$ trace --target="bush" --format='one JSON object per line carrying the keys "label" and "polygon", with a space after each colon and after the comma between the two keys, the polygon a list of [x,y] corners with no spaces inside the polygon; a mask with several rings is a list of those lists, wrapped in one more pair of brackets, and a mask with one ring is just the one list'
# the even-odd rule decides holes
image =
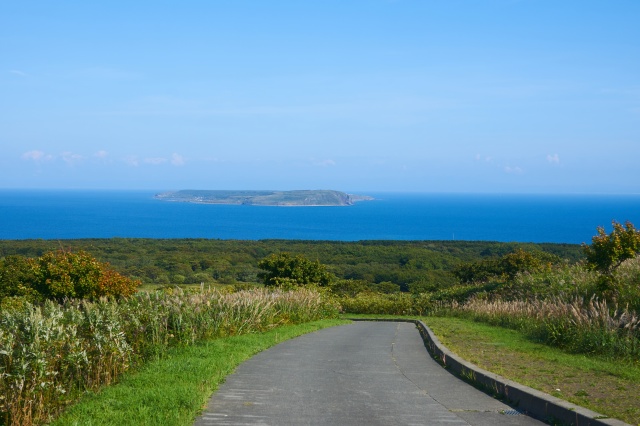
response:
{"label": "bush", "polygon": [[584,245],[583,248],[587,258],[587,265],[593,269],[609,274],[616,268],[626,260],[635,258],[640,252],[640,231],[636,230],[632,223],[627,221],[624,226],[613,220],[613,231],[607,235],[603,227],[597,227],[598,235],[594,236],[590,246]]}
{"label": "bush", "polygon": [[349,279],[347,280],[337,280],[331,283],[330,288],[331,292],[335,295],[353,297],[360,293],[365,292],[371,292],[371,285],[369,282],[362,280],[355,280]]}
{"label": "bush", "polygon": [[543,252],[529,252],[519,249],[498,258],[486,259],[478,262],[474,262],[460,265],[452,272],[462,283],[483,282],[493,278],[501,278],[512,279],[519,274],[527,272],[532,273],[550,269],[553,264],[559,263],[560,259],[555,255]]}
{"label": "bush", "polygon": [[0,300],[9,297],[17,297],[25,300],[34,302],[39,300],[41,296],[33,287],[35,280],[34,271],[31,264],[27,258],[15,255],[6,257],[3,261],[0,261]]}
{"label": "bush", "polygon": [[281,253],[279,254],[273,254],[259,262],[258,266],[265,271],[258,274],[266,286],[291,286],[313,284],[321,286],[329,285],[333,279],[333,275],[326,271],[325,266],[321,264],[317,261],[313,262],[301,255],[293,256],[288,253]]}
{"label": "bush", "polygon": [[402,293],[391,294],[373,293],[360,293],[353,297],[347,297],[340,299],[340,303],[344,312],[358,314],[377,314],[400,315],[410,315],[414,313],[413,304],[413,298],[410,294]]}
{"label": "bush", "polygon": [[36,302],[46,299],[61,301],[66,298],[77,298],[95,300],[101,297],[129,297],[137,291],[140,281],[130,279],[121,275],[110,268],[109,264],[100,262],[84,251],[73,253],[60,250],[56,252],[49,252],[36,259],[30,259],[17,256],[7,257],[0,266],[0,298],[11,297],[21,297],[29,301]]}

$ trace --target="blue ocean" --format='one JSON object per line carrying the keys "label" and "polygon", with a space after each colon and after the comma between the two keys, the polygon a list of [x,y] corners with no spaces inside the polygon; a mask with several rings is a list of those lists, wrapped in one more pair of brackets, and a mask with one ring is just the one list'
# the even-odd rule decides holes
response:
{"label": "blue ocean", "polygon": [[127,238],[175,238],[336,240],[348,241],[369,240],[471,240],[573,243],[590,242],[598,225],[610,229],[612,220],[640,225],[640,195],[485,195],[449,194],[368,193],[376,199],[345,207],[275,207],[232,205],[212,205],[168,202],[154,199],[154,191],[106,191],[0,190],[0,239],[61,239],[122,237]]}

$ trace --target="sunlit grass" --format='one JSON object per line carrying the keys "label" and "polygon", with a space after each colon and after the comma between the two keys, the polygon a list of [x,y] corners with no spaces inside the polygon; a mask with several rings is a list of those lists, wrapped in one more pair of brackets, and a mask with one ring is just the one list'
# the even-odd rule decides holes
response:
{"label": "sunlit grass", "polygon": [[49,301],[40,306],[27,303],[17,306],[0,310],[0,424],[23,425],[39,424],[47,421],[85,392],[93,391],[118,380],[121,374],[146,362],[161,359],[174,347],[184,347],[206,340],[243,334],[268,331],[282,325],[294,324],[335,317],[337,313],[337,306],[315,290],[303,289],[290,291],[258,289],[238,292],[224,292],[202,289],[198,292],[186,292],[177,288],[161,292],[147,293],[141,292],[131,299],[119,301],[101,300],[97,302],[69,301],[62,305]]}
{"label": "sunlit grass", "polygon": [[125,375],[119,383],[105,388],[98,393],[87,394],[77,405],[72,407],[52,425],[83,425],[192,425],[208,398],[229,373],[234,371],[237,365],[259,352],[273,345],[288,339],[323,328],[348,323],[340,320],[324,320],[292,326],[285,326],[263,333],[229,337],[201,343],[188,347],[176,348],[170,351],[166,358],[150,363],[135,373]]}
{"label": "sunlit grass", "polygon": [[568,353],[560,349],[537,343],[517,331],[479,323],[467,319],[455,318],[429,317],[423,319],[445,346],[463,358],[485,369],[515,381],[612,417],[636,424],[640,418],[640,402],[637,397],[640,392],[640,362],[615,360],[601,356],[590,356]]}

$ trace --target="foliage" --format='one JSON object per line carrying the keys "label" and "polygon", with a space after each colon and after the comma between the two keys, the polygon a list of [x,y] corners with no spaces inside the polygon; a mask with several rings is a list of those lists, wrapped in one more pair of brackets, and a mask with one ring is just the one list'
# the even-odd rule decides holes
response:
{"label": "foliage", "polygon": [[279,325],[305,322],[337,316],[338,307],[317,292],[305,288],[293,292],[258,290],[229,293],[205,290],[197,293],[186,293],[177,288],[169,292],[140,293],[128,299],[102,299],[95,302],[84,300],[67,300],[63,305],[48,300],[41,306],[26,303],[22,308],[0,310],[0,419],[5,417],[5,424],[28,425],[45,421],[84,392],[113,382],[125,371],[150,359],[159,359],[172,346],[191,345],[200,340],[267,330]]}
{"label": "foliage", "polygon": [[353,297],[360,293],[366,292],[370,292],[372,286],[369,282],[362,280],[350,280],[335,280],[331,283],[329,288],[332,293],[337,296],[348,297]]}
{"label": "foliage", "polygon": [[401,287],[398,285],[391,282],[381,282],[383,283],[376,284],[374,287],[375,290],[381,293],[387,294],[391,294],[398,293],[401,291]]}
{"label": "foliage", "polygon": [[401,315],[410,315],[415,313],[413,307],[413,298],[410,294],[402,293],[389,294],[377,293],[360,293],[352,297],[347,297],[339,299],[342,308],[346,313],[363,314],[378,314]]}
{"label": "foliage", "polygon": [[318,261],[313,262],[301,255],[292,256],[290,253],[281,253],[279,254],[273,254],[265,258],[258,263],[258,267],[265,271],[257,275],[266,286],[283,286],[315,284],[321,286],[326,286],[330,284],[334,277],[326,271],[326,267]]}
{"label": "foliage", "polygon": [[31,264],[27,258],[17,255],[11,255],[0,261],[0,302],[8,297],[13,297],[22,298],[27,301],[36,301],[40,299],[40,294],[32,287],[35,280],[34,271]]}
{"label": "foliage", "polygon": [[48,252],[36,259],[26,259],[19,256],[10,256],[5,259],[0,266],[0,296],[7,297],[23,297],[27,300],[53,299],[60,301],[66,298],[80,298],[92,300],[107,296],[120,297],[128,297],[135,293],[140,282],[123,276],[112,269],[109,264],[99,262],[86,252],[82,251],[75,253],[60,250],[56,252]]}
{"label": "foliage", "polygon": [[508,279],[512,279],[517,275],[525,272],[532,273],[551,268],[552,264],[557,264],[560,260],[557,256],[540,251],[536,252],[530,252],[519,249],[504,255],[499,258],[493,258],[485,259],[475,262],[463,264],[456,268],[453,273],[462,283],[481,282],[497,277],[503,277]]}
{"label": "foliage", "polygon": [[[546,251],[573,262],[582,259],[584,255],[580,246],[573,244],[535,244],[474,241],[362,241],[358,242],[277,240],[248,241],[197,239],[142,239],[114,238],[110,239],[95,239],[65,240],[64,245],[73,251],[84,250],[102,262],[107,262],[119,273],[147,284],[176,284],[173,276],[182,275],[185,284],[215,284],[255,283],[259,281],[257,274],[261,272],[257,265],[260,260],[274,253],[286,252],[316,260],[325,265],[327,270],[339,279],[362,280],[371,283],[391,282],[401,286],[401,291],[408,291],[412,283],[427,282],[437,287],[446,287],[456,284],[458,279],[449,272],[461,263],[502,256],[519,248],[528,251]],[[0,259],[12,255],[38,257],[48,251],[56,251],[60,242],[48,240],[0,240]]]}
{"label": "foliage", "polygon": [[587,265],[592,268],[604,273],[608,274],[626,260],[634,258],[640,253],[640,233],[631,222],[627,221],[624,226],[616,221],[612,221],[613,231],[608,235],[603,227],[597,227],[597,235],[592,238],[592,243],[590,246],[584,245],[583,247],[587,260]]}

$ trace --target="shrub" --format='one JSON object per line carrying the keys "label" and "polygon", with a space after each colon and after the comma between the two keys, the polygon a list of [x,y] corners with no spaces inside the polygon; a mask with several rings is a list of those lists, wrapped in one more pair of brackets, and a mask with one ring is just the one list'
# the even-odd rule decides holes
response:
{"label": "shrub", "polygon": [[121,297],[128,297],[135,293],[141,283],[123,276],[111,269],[109,264],[100,262],[84,251],[73,253],[61,250],[56,252],[49,252],[38,258],[29,260],[33,273],[33,289],[46,299],[54,299],[60,301],[66,298],[77,298],[93,300],[106,296]]}
{"label": "shrub", "polygon": [[28,301],[37,301],[41,298],[39,294],[33,287],[36,278],[31,264],[27,258],[15,255],[9,256],[0,262],[0,300],[9,297],[18,297]]}
{"label": "shrub", "polygon": [[342,296],[346,296],[353,297],[358,294],[364,292],[371,292],[371,285],[369,282],[362,280],[355,280],[349,279],[347,280],[337,280],[331,283],[330,288],[331,292],[335,295]]}
{"label": "shrub", "polygon": [[462,283],[481,282],[500,277],[508,279],[512,279],[518,275],[525,272],[532,273],[550,269],[553,264],[557,264],[560,260],[557,256],[547,253],[541,251],[537,252],[529,252],[519,249],[498,258],[485,259],[478,262],[474,262],[460,265],[452,272]]}
{"label": "shrub", "polygon": [[324,286],[329,285],[332,281],[334,277],[330,273],[326,271],[325,266],[321,264],[317,261],[313,262],[301,255],[293,256],[288,253],[282,253],[278,254],[273,254],[260,261],[258,265],[264,272],[259,273],[258,276],[263,281],[266,286],[291,286],[313,284]]}
{"label": "shrub", "polygon": [[603,227],[597,227],[597,235],[592,238],[592,243],[590,246],[584,245],[583,248],[587,258],[587,265],[592,268],[604,273],[608,274],[626,260],[635,258],[640,251],[640,231],[636,230],[632,223],[627,221],[624,226],[613,220],[613,231],[607,235]]}
{"label": "shrub", "polygon": [[410,294],[402,293],[391,294],[373,293],[360,293],[353,297],[340,298],[340,303],[344,312],[360,314],[377,314],[400,315],[410,315],[414,313],[413,304],[413,298]]}

